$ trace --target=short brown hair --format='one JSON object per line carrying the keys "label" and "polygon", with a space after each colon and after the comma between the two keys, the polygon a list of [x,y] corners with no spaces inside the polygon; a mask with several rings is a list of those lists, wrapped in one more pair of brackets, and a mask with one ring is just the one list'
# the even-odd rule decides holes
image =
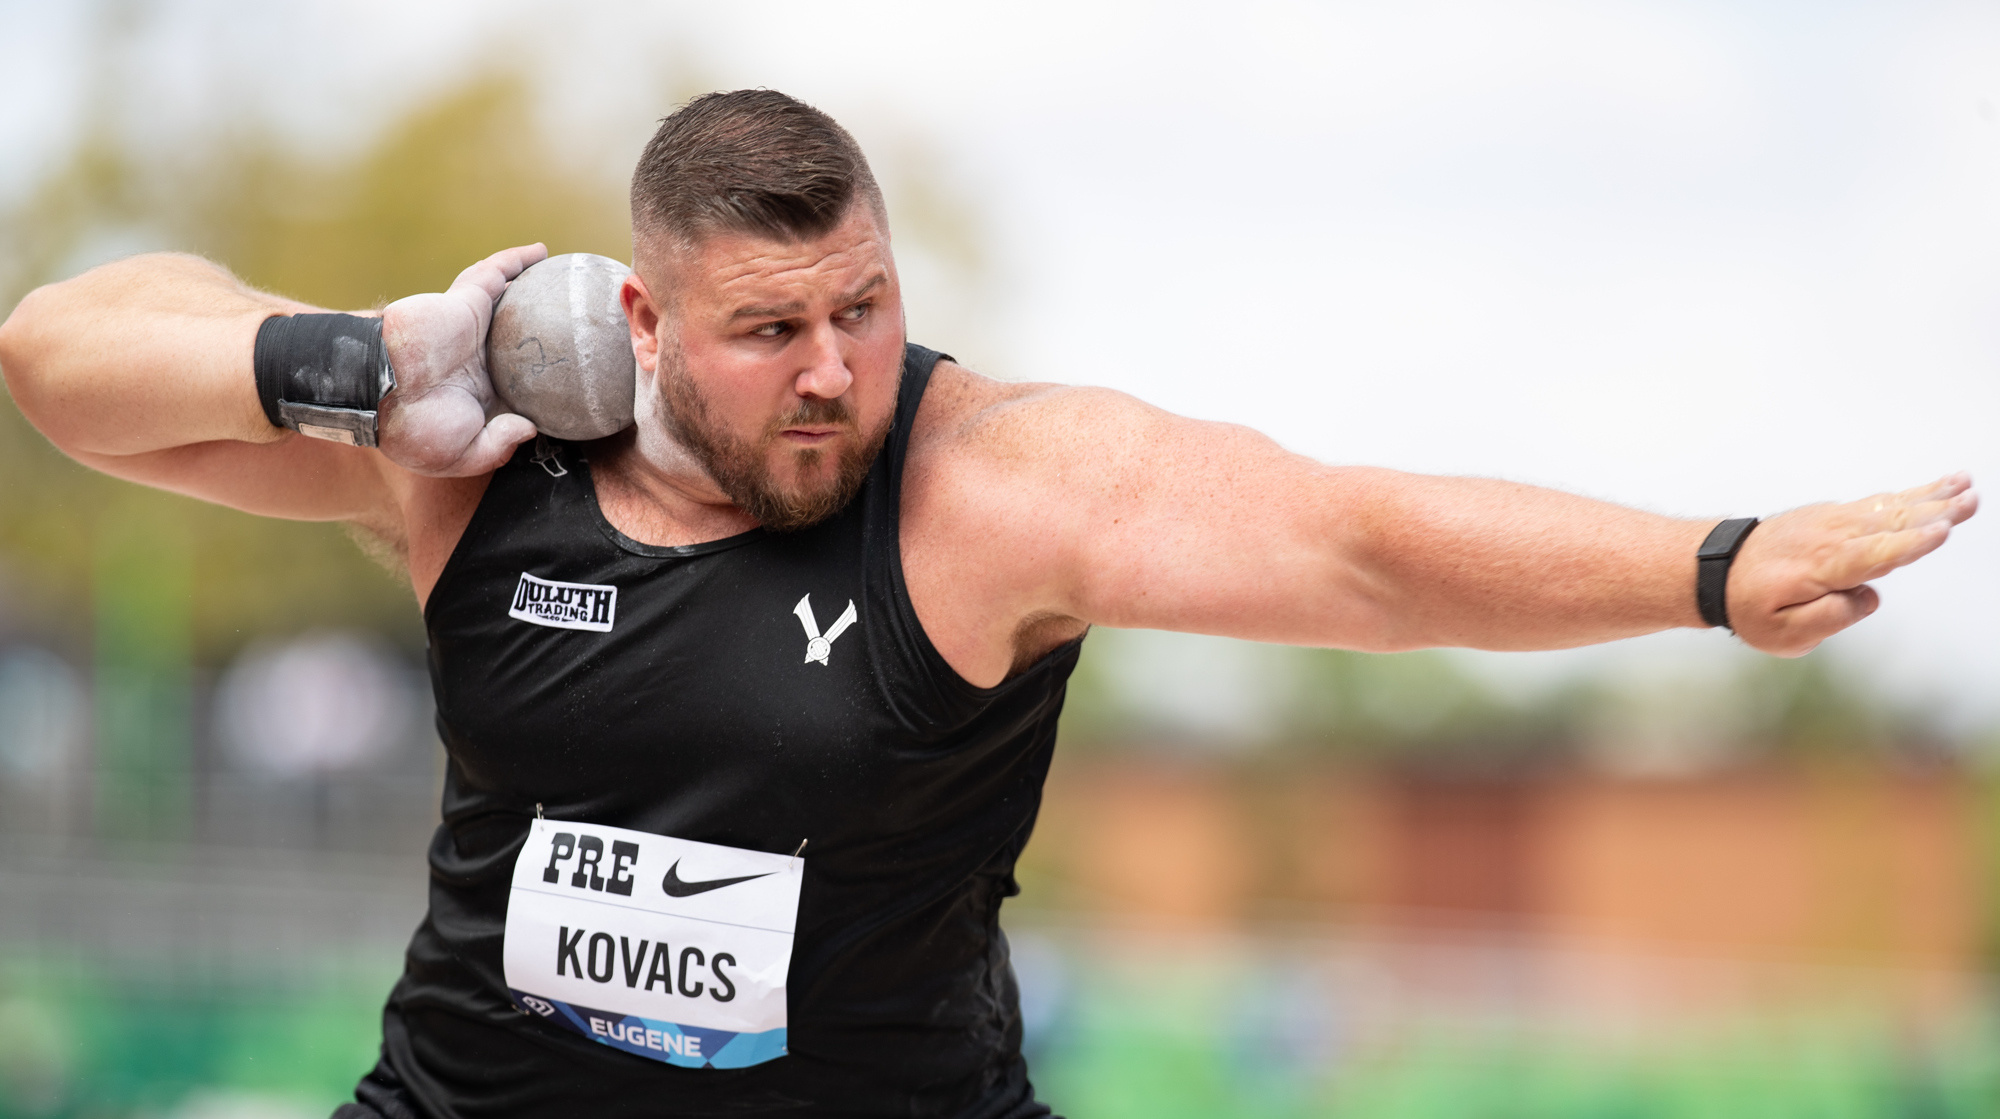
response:
{"label": "short brown hair", "polygon": [[695,98],[664,119],[642,154],[631,182],[633,236],[640,241],[663,233],[687,244],[715,231],[743,232],[791,240],[822,236],[841,222],[858,196],[882,215],[881,193],[855,139],[826,113],[772,89],[714,92]]}

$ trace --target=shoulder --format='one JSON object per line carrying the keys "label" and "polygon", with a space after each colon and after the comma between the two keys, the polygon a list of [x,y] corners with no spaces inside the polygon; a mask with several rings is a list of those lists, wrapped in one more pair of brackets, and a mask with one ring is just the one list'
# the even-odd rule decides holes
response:
{"label": "shoulder", "polygon": [[1074,546],[1104,537],[1105,529],[1211,505],[1247,482],[1277,472],[1288,477],[1306,464],[1261,434],[1239,425],[1184,418],[1112,389],[997,381],[941,361],[917,416],[903,473],[904,538],[932,542],[980,538],[986,562],[1016,556],[1035,566],[1054,564],[1056,572],[1090,559]]}
{"label": "shoulder", "polygon": [[1247,504],[1227,490],[1268,457],[1267,442],[1246,429],[1185,419],[1108,389],[1000,382],[941,361],[919,408],[902,477],[900,546],[912,604],[940,654],[969,681],[991,685],[1082,630],[1084,624],[1120,614],[1100,608],[1107,597],[1145,598],[1143,581],[1127,595],[1125,589],[1162,554],[1163,529],[1185,530],[1190,510],[1239,510]]}
{"label": "shoulder", "polygon": [[900,545],[910,601],[935,648],[961,676],[979,686],[991,686],[1081,630],[1080,623],[1066,624],[1045,607],[1055,598],[1043,584],[1069,566],[1063,540],[1069,536],[1059,495],[1066,469],[1060,447],[1075,441],[1059,433],[1091,410],[1102,390],[1080,390],[1058,385],[1008,383],[981,376],[952,362],[941,361],[934,371],[916,415],[902,472]]}
{"label": "shoulder", "polygon": [[1006,382],[981,375],[949,360],[941,360],[933,373],[912,428],[905,486],[1000,466],[1015,471],[1065,467],[1081,452],[1104,449],[1104,443],[1143,439],[1146,427],[1173,417],[1126,394],[1109,389],[1045,383]]}
{"label": "shoulder", "polygon": [[[1119,462],[1128,460],[1158,433],[1147,429],[1172,416],[1112,390],[1043,383],[1010,383],[984,377],[952,362],[939,362],[919,408],[903,470],[901,503],[905,551],[927,564],[949,555],[949,566],[963,576],[975,568],[994,578],[1013,568],[1024,578],[1040,579],[1063,566],[1064,544],[1099,515],[1102,497],[1121,487]],[[982,542],[978,548],[964,547],[968,539]]]}
{"label": "shoulder", "polygon": [[[1183,482],[1195,476],[1232,470],[1249,446],[1269,447],[1269,439],[1238,425],[1188,419],[1113,389],[1044,383],[1010,383],[982,376],[953,363],[941,360],[918,411],[904,471],[905,510],[912,508],[910,498],[951,495],[973,499],[990,516],[1013,502],[1037,503],[1058,497],[1070,513],[1108,498],[1114,503],[1134,485],[1157,485],[1166,475]],[[1036,523],[1045,525],[1063,510],[1034,508]]]}

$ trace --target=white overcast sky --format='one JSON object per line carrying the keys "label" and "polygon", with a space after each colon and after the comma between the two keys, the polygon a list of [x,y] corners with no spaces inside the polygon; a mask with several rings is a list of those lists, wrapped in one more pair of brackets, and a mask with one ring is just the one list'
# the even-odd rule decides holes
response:
{"label": "white overcast sky", "polygon": [[[986,219],[998,268],[971,325],[912,292],[912,336],[1008,376],[1114,385],[1186,414],[1245,422],[1316,458],[1536,481],[1668,513],[1722,517],[1905,486],[1962,467],[2000,488],[2000,6],[1964,2],[1454,3],[575,4],[363,0],[312,5],[193,0],[157,6],[136,82],[163,120],[247,101],[304,135],[357,139],[396,106],[494,56],[532,60],[558,118],[629,153],[674,87],[770,85],[821,104],[874,146],[916,143],[937,154]],[[1946,696],[1960,711],[1999,714],[2000,504],[1929,561],[1884,582],[1885,610],[1836,644],[1907,694]],[[0,0],[10,63],[0,74],[0,192],[19,188],[73,136],[89,12]],[[1486,667],[1529,676],[1611,661],[1643,669],[1729,656],[1721,635],[1683,633],[1585,655],[1499,659]]]}

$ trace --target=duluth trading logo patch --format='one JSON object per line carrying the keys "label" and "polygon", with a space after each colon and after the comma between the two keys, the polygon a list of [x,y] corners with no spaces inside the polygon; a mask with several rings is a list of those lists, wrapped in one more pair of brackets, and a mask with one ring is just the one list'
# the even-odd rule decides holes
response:
{"label": "duluth trading logo patch", "polygon": [[616,586],[569,583],[545,580],[523,572],[520,577],[508,614],[513,618],[534,624],[556,628],[608,632],[613,628],[617,590]]}

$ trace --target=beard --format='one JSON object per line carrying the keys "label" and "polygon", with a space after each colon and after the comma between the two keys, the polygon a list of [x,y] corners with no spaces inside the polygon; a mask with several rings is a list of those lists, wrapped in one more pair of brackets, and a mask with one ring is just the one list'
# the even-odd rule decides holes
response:
{"label": "beard", "polygon": [[[789,414],[769,422],[755,440],[739,439],[714,421],[706,399],[692,381],[677,346],[662,346],[659,356],[661,394],[668,432],[693,455],[724,495],[767,529],[782,532],[799,530],[824,521],[846,507],[862,487],[893,423],[894,410],[873,432],[861,433],[851,408],[844,399],[805,398]],[[828,454],[838,454],[831,477],[819,482],[801,481],[788,488],[776,479],[770,465],[770,451],[785,427],[802,426],[841,426],[852,438],[840,440],[838,452],[816,447],[792,451],[794,470],[799,479],[816,478]]]}

